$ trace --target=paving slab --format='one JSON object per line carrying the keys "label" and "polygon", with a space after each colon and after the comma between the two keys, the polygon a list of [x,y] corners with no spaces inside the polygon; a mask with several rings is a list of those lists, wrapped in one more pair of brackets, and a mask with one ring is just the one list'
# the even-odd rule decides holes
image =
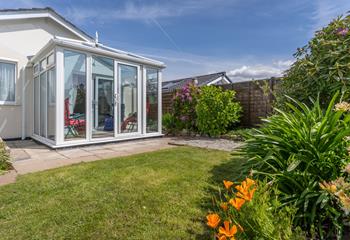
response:
{"label": "paving slab", "polygon": [[90,162],[105,159],[126,156],[168,148],[171,148],[175,146],[168,144],[170,138],[158,138],[156,139],[147,139],[97,145],[62,149],[57,150],[51,149],[32,140],[14,141],[6,142],[10,149],[10,153],[14,170],[0,176],[0,185],[3,185],[15,182],[16,176],[24,174],[47,170],[79,163],[84,162]]}

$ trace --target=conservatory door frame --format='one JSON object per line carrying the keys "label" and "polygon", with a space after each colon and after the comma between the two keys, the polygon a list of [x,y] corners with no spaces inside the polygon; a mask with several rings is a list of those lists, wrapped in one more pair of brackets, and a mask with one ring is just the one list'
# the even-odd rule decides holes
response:
{"label": "conservatory door frame", "polygon": [[[140,135],[144,132],[143,127],[142,118],[143,114],[142,103],[143,96],[142,95],[143,91],[141,90],[143,89],[141,69],[141,65],[125,61],[117,60],[115,59],[114,69],[115,71],[115,75],[117,78],[114,85],[116,97],[116,102],[115,113],[117,117],[115,117],[115,138],[126,138]],[[122,121],[121,120],[121,76],[120,65],[124,65],[134,67],[136,67],[137,71],[137,131],[129,133],[122,133],[121,130]]]}

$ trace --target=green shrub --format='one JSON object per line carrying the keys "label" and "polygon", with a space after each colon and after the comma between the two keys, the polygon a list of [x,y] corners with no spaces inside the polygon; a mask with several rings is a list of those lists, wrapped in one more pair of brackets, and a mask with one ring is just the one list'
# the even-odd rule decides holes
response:
{"label": "green shrub", "polygon": [[186,130],[188,132],[197,132],[196,121],[196,115],[195,108],[197,104],[197,100],[199,92],[199,90],[197,86],[191,83],[189,83],[182,88],[176,91],[173,99],[172,110],[172,115],[174,116],[176,124],[176,131]]}
{"label": "green shrub", "polygon": [[8,153],[8,152],[5,147],[6,147],[5,143],[1,141],[1,138],[0,141],[0,172],[6,170],[8,170],[10,167],[10,162],[9,164],[10,157]]}
{"label": "green shrub", "polygon": [[301,48],[295,53],[296,61],[289,70],[285,73],[277,94],[277,106],[283,106],[286,99],[285,95],[287,95],[310,105],[309,96],[315,99],[319,93],[322,106],[326,106],[336,91],[342,91],[346,100],[350,98],[350,93],[349,89],[350,83],[350,56],[349,52],[350,44],[350,16],[336,18],[326,27],[316,33],[313,39],[310,40],[307,45]]}
{"label": "green shrub", "polygon": [[204,134],[208,134],[210,136],[218,136],[227,132],[229,126],[239,121],[240,115],[242,109],[239,103],[234,100],[235,95],[235,91],[229,90],[225,91],[215,86],[206,86],[201,89],[198,100],[198,103],[196,107],[197,121],[197,126],[200,132]]}
{"label": "green shrub", "polygon": [[260,129],[256,129],[253,133],[250,133],[245,145],[239,153],[249,159],[246,171],[253,169],[253,173],[262,178],[266,178],[278,187],[280,199],[283,204],[297,207],[297,214],[295,220],[295,224],[310,232],[316,231],[318,237],[323,238],[325,233],[334,236],[341,236],[342,226],[339,220],[341,213],[337,204],[324,194],[319,187],[319,182],[333,180],[340,176],[343,168],[349,161],[348,144],[345,138],[350,134],[349,122],[350,115],[343,111],[334,111],[334,104],[337,94],[335,94],[326,111],[322,111],[319,101],[313,102],[313,107],[309,108],[306,104],[293,100],[293,104],[286,102],[287,111],[276,110],[277,114],[267,119]]}
{"label": "green shrub", "polygon": [[164,113],[162,117],[162,126],[164,131],[168,134],[175,134],[177,131],[177,121],[175,117],[172,114],[168,113]]}

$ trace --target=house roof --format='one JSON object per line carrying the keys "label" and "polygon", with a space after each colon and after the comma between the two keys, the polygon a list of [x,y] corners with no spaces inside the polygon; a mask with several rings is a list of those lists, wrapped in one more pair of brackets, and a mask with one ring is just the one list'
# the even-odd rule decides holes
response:
{"label": "house roof", "polygon": [[232,82],[230,78],[226,75],[226,72],[218,72],[216,73],[209,74],[205,75],[202,75],[185,78],[179,79],[163,82],[162,87],[163,91],[172,91],[176,89],[180,89],[181,88],[187,84],[192,82],[196,80],[197,82],[197,86],[202,86],[209,85],[219,79],[223,77],[228,83]]}
{"label": "house roof", "polygon": [[34,56],[30,56],[30,64],[37,60],[41,53],[54,44],[62,46],[71,47],[78,49],[104,54],[112,57],[116,57],[125,60],[129,60],[148,65],[164,68],[165,64],[162,62],[151,59],[135,54],[117,49],[106,46],[100,43],[96,43],[94,38],[89,35],[80,29],[72,23],[60,15],[50,7],[44,8],[30,8],[8,9],[0,9],[0,20],[22,19],[33,18],[43,18],[47,17],[50,18],[84,40],[85,41],[80,41],[72,39],[64,38],[56,36],[55,38],[51,40]]}
{"label": "house roof", "polygon": [[49,7],[44,7],[46,8],[29,8],[7,9],[0,9],[0,20],[22,19],[35,18],[44,18],[46,17],[51,19],[64,27],[69,30],[76,35],[86,41],[94,41],[94,38],[79,28],[59,14],[56,11]]}

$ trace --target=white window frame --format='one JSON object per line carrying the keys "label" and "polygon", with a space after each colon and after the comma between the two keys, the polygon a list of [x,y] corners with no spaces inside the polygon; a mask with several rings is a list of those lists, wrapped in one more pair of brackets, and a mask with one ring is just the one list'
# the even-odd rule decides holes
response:
{"label": "white window frame", "polygon": [[[141,135],[143,131],[143,127],[144,125],[142,121],[143,119],[142,105],[143,97],[143,85],[141,80],[142,76],[141,71],[141,66],[137,64],[126,61],[116,60],[115,58],[115,65],[117,68],[117,82],[115,85],[117,92],[117,118],[118,120],[117,131],[115,131],[115,137],[117,137]],[[121,123],[122,125],[121,116],[121,72],[120,65],[124,65],[134,67],[137,69],[137,114],[138,128],[136,132],[124,133],[121,132]]]}
{"label": "white window frame", "polygon": [[16,105],[17,95],[17,84],[18,70],[17,72],[18,66],[18,62],[19,61],[10,59],[4,58],[0,58],[0,63],[13,64],[15,68],[14,85],[14,101],[4,101],[0,100],[0,105]]}

